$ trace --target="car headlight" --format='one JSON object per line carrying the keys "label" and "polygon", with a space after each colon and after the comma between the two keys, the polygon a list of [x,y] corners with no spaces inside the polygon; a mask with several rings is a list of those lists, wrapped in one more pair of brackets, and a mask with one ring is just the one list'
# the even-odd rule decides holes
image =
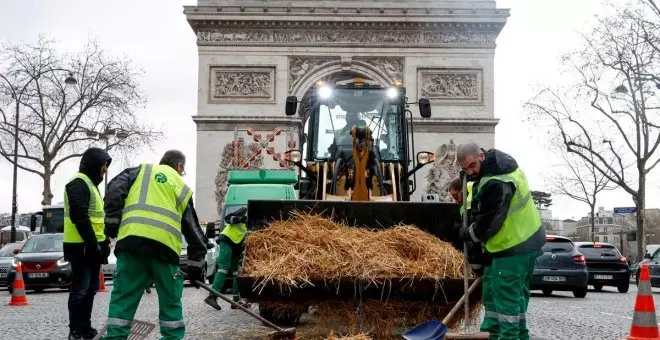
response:
{"label": "car headlight", "polygon": [[18,267],[18,266],[20,263],[20,261],[15,258],[13,258],[12,261],[11,266],[14,268]]}
{"label": "car headlight", "polygon": [[61,258],[57,260],[56,264],[60,267],[65,266],[69,264],[70,263],[63,258]]}

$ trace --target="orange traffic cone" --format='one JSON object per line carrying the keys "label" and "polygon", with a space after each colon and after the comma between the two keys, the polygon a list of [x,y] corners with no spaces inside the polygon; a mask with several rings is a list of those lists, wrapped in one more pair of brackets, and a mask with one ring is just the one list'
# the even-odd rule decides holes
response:
{"label": "orange traffic cone", "polygon": [[12,294],[11,299],[8,305],[13,306],[22,306],[28,304],[22,272],[22,264],[19,262],[17,266],[13,286]]}
{"label": "orange traffic cone", "polygon": [[105,284],[104,275],[102,270],[101,268],[99,275],[100,284],[99,287],[98,291],[101,292],[107,292],[107,290]]}
{"label": "orange traffic cone", "polygon": [[656,316],[656,311],[654,303],[647,264],[642,264],[640,277],[638,287],[638,292],[635,305],[633,319],[630,334],[627,338],[629,340],[636,340],[655,339],[660,340],[660,336]]}

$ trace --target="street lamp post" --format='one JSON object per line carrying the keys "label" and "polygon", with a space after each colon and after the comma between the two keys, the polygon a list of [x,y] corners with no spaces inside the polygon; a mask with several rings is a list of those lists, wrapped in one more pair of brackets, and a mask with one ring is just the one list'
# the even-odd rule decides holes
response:
{"label": "street lamp post", "polygon": [[[121,129],[113,128],[109,128],[106,126],[103,131],[99,132],[94,130],[87,130],[86,134],[89,137],[96,138],[99,140],[105,140],[105,152],[109,151],[109,138],[113,136],[120,140],[122,140],[128,137],[128,133]],[[106,172],[104,180],[105,190],[107,190],[108,184],[108,173]]]}
{"label": "street lamp post", "polygon": [[[8,84],[12,91],[12,98],[16,101],[15,116],[14,145],[13,164],[13,174],[12,197],[12,206],[11,225],[10,242],[12,243],[16,242],[16,227],[18,220],[17,190],[18,156],[19,127],[20,103],[23,93],[31,82],[39,78],[43,73],[58,71],[67,71],[63,69],[49,69],[34,75],[28,80],[18,93],[16,91],[10,81],[4,76],[0,74],[0,77]],[[77,82],[70,70],[68,75],[64,81],[66,85],[75,85]]]}

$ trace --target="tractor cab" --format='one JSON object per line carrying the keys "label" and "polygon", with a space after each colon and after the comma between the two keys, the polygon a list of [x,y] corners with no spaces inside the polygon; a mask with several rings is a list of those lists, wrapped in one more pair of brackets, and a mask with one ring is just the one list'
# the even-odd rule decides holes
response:
{"label": "tractor cab", "polygon": [[[412,114],[407,108],[405,88],[399,83],[386,87],[372,83],[360,78],[355,78],[347,82],[330,85],[319,81],[307,105],[309,114],[306,124],[307,128],[304,149],[304,157],[305,165],[301,168],[315,183],[309,192],[305,192],[305,186],[301,186],[301,197],[326,200],[356,200],[356,185],[364,184],[368,192],[359,194],[359,200],[407,201],[413,190],[407,180],[418,168],[432,160],[432,154],[427,152],[422,153],[423,165],[419,161],[413,170],[408,169],[413,165],[409,154],[415,150],[409,147],[412,143]],[[421,116],[426,118],[430,117],[430,105],[428,99],[420,99],[418,104]],[[297,97],[288,97],[286,111],[287,115],[295,115],[297,107]],[[302,166],[302,151],[295,150],[290,153],[292,161],[298,160]],[[324,185],[324,175],[329,183]],[[366,171],[364,177],[362,169]]]}

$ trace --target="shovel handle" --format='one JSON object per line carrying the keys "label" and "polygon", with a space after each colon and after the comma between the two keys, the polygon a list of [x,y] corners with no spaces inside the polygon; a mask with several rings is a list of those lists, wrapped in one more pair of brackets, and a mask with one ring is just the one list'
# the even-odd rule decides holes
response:
{"label": "shovel handle", "polygon": [[239,309],[260,321],[279,332],[285,332],[285,330],[269,321],[257,314],[246,308],[240,304],[228,298],[216,291],[211,287],[201,282],[195,280],[194,282],[201,287],[208,291],[215,296],[220,298],[226,302]]}
{"label": "shovel handle", "polygon": [[[197,280],[193,280],[196,285],[203,288],[213,295],[220,298],[226,302],[239,309],[260,321],[279,332],[285,332],[285,330],[269,321],[257,314],[246,308],[240,304],[228,298],[216,291],[211,287]],[[184,275],[186,273],[180,272]]]}
{"label": "shovel handle", "polygon": [[467,299],[468,295],[472,293],[476,288],[477,286],[481,281],[481,277],[477,277],[473,283],[472,283],[467,292],[463,295],[446,316],[443,320],[442,323],[446,325]]}

